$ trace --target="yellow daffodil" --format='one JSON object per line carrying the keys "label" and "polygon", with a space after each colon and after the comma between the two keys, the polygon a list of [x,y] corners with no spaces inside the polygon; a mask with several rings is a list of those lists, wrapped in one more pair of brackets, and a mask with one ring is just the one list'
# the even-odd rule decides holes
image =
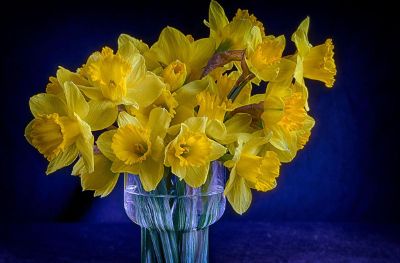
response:
{"label": "yellow daffodil", "polygon": [[209,170],[210,162],[218,159],[226,152],[226,148],[220,144],[208,138],[205,132],[207,122],[207,118],[203,117],[192,117],[180,125],[180,132],[167,146],[165,150],[165,158],[164,163],[167,167],[171,167],[172,173],[173,173],[192,187],[198,187],[205,183],[206,181]]}
{"label": "yellow daffodil", "polygon": [[148,45],[144,42],[129,35],[125,34],[121,34],[118,39],[118,46],[124,46],[128,44],[128,43],[134,46],[144,58],[147,69],[152,70],[159,68],[160,66],[159,62],[154,58],[151,55],[149,51],[150,49]]}
{"label": "yellow daffodil", "polygon": [[190,118],[195,116],[195,108],[197,105],[197,95],[204,90],[206,90],[210,85],[210,79],[207,77],[200,80],[191,81],[180,88],[174,92],[174,96],[178,104],[176,109],[176,113],[171,123],[173,125],[179,124]]}
{"label": "yellow daffodil", "polygon": [[116,54],[108,47],[103,48],[101,52],[96,52],[91,55],[86,63],[78,72],[87,79],[89,85],[78,85],[85,95],[91,99],[89,103],[91,111],[89,115],[91,119],[90,122],[93,130],[100,130],[108,127],[116,120],[118,112],[118,105],[131,105],[137,107],[147,107],[157,99],[165,86],[161,80],[154,74],[146,70],[145,62],[143,57],[132,43],[128,42],[121,42]]}
{"label": "yellow daffodil", "polygon": [[164,81],[172,92],[183,86],[186,80],[187,74],[186,65],[177,59],[176,61],[171,62],[162,72],[162,76],[164,80]]}
{"label": "yellow daffodil", "polygon": [[166,109],[169,113],[172,119],[171,124],[179,124],[189,118],[195,116],[195,108],[197,104],[197,94],[206,89],[210,84],[209,78],[203,78],[203,79],[190,82],[181,87],[174,92],[172,92],[166,88],[163,89],[160,95],[153,103],[146,107],[141,107],[137,108],[130,106],[126,107],[128,112],[137,118],[142,122],[146,122],[149,116],[149,113],[153,108],[158,107]]}
{"label": "yellow daffodil", "polygon": [[29,143],[45,156],[49,162],[46,174],[49,174],[72,163],[77,157],[80,152],[84,165],[89,172],[93,172],[93,143],[94,139],[89,125],[82,120],[87,116],[89,109],[89,105],[74,83],[68,81],[63,84],[63,97],[52,94],[43,93],[32,97],[29,102],[31,111],[35,119],[30,122],[25,130],[25,136]]}
{"label": "yellow daffodil", "polygon": [[249,39],[246,51],[246,61],[249,68],[252,73],[254,73],[257,78],[264,81],[269,81],[274,80],[277,76],[279,72],[281,59],[285,46],[285,37],[283,36],[276,37],[272,36],[264,36],[258,27],[254,27],[251,32],[251,36]]}
{"label": "yellow daffodil", "polygon": [[257,28],[261,33],[261,37],[265,37],[265,29],[263,23],[256,18],[254,14],[250,14],[248,10],[246,10],[238,9],[233,20],[234,21],[239,20],[243,20],[250,21],[253,27],[253,28]]}
{"label": "yellow daffodil", "polygon": [[203,69],[214,53],[215,49],[215,45],[213,40],[209,38],[205,38],[193,41],[193,38],[185,36],[183,33],[176,29],[171,27],[165,27],[162,31],[157,42],[153,44],[148,52],[144,55],[147,60],[152,61],[151,65],[154,65],[154,61],[158,61],[158,65],[154,68],[149,68],[150,70],[157,71],[161,70],[161,75],[170,86],[172,91],[175,90],[181,86],[186,82],[198,79],[200,79]]}
{"label": "yellow daffodil", "polygon": [[172,119],[174,117],[176,113],[176,109],[179,105],[175,97],[176,94],[172,94],[167,88],[163,88],[162,92],[158,98],[150,105],[146,107],[141,107],[137,108],[132,106],[126,106],[126,111],[135,117],[142,123],[146,123],[148,120],[151,110],[155,108],[162,108],[166,110],[170,115]]}
{"label": "yellow daffodil", "polygon": [[81,185],[83,190],[91,190],[95,191],[93,196],[99,196],[104,197],[108,195],[114,188],[118,180],[119,173],[115,173],[111,171],[112,162],[101,153],[94,153],[94,172],[88,173],[86,168],[85,168],[83,160],[79,159],[77,163],[74,166],[72,173],[72,175],[78,175],[81,180]]}
{"label": "yellow daffodil", "polygon": [[120,113],[118,119],[118,129],[105,132],[100,135],[96,143],[100,150],[106,157],[112,161],[111,171],[114,173],[120,173],[125,172],[139,175],[140,179],[145,190],[148,191],[154,190],[162,178],[164,171],[163,161],[164,157],[164,139],[171,117],[165,109],[155,108],[150,113],[148,122],[144,124],[140,123],[138,119],[125,112]]}
{"label": "yellow daffodil", "polygon": [[275,88],[272,83],[270,87],[271,92],[267,94],[264,104],[264,112],[262,116],[265,131],[267,132],[272,131],[272,136],[270,140],[270,143],[277,152],[279,157],[282,162],[289,162],[294,158],[298,150],[303,148],[308,140],[315,122],[313,118],[308,115],[305,108],[306,102],[304,94],[302,93],[301,84],[295,83],[289,89],[280,88],[276,88],[280,93],[281,96],[277,96],[278,92],[272,90]]}
{"label": "yellow daffodil", "polygon": [[[234,87],[238,80],[242,72],[237,71],[233,71],[229,73],[226,73],[226,68],[222,67],[218,67],[211,72],[210,76],[212,80],[211,84],[209,88],[213,93],[217,94],[219,98],[223,100],[228,99],[228,95]],[[232,109],[248,104],[250,99],[252,88],[251,84],[249,83],[244,86],[236,98],[232,103]]]}
{"label": "yellow daffodil", "polygon": [[[95,101],[88,101],[89,108],[89,112],[83,120],[89,125],[93,131],[98,130],[105,128],[107,124],[115,122],[115,108],[111,104],[107,104],[107,102],[99,103]],[[76,85],[81,86],[86,86],[90,85],[88,81],[80,74],[72,72],[60,66],[56,73],[56,77],[50,77],[49,82],[46,87],[46,93],[57,95],[63,96],[63,90],[62,88],[65,82],[72,81]],[[99,114],[103,114],[100,119]],[[104,105],[108,105],[107,107],[103,107]]]}
{"label": "yellow daffodil", "polygon": [[307,17],[299,26],[296,32],[292,36],[292,40],[296,45],[298,51],[297,58],[297,62],[298,66],[296,68],[295,77],[298,82],[304,84],[303,77],[320,81],[325,83],[326,87],[331,88],[334,84],[336,72],[336,65],[333,56],[334,54],[333,49],[334,47],[332,39],[327,39],[325,43],[314,47],[310,44],[308,39],[309,17]]}
{"label": "yellow daffodil", "polygon": [[234,17],[230,23],[221,5],[219,5],[217,1],[212,0],[210,4],[209,11],[209,20],[204,22],[210,29],[210,37],[215,40],[216,46],[218,51],[235,50],[245,49],[247,41],[250,36],[250,33],[253,27],[258,28],[261,33],[265,36],[264,28],[263,24],[259,21],[257,19],[254,15],[250,15],[248,11],[239,9]]}
{"label": "yellow daffodil", "polygon": [[[239,115],[229,116],[228,114],[238,108],[249,104],[256,103],[255,96],[251,97],[251,93],[252,87],[250,83],[245,86],[233,102],[227,98],[228,94],[234,86],[240,76],[240,72],[236,71],[226,74],[224,73],[225,69],[221,68],[217,68],[210,74],[211,80],[212,78],[211,85],[206,89],[197,94],[197,104],[198,108],[197,115],[199,117],[208,117],[206,132],[208,136],[221,143],[232,142],[236,135],[249,130],[249,125],[238,127],[231,126],[227,127],[226,122],[232,117],[243,118],[243,121],[247,122],[249,115]],[[237,123],[234,121],[228,123],[230,124]],[[262,95],[260,99],[264,99]]]}
{"label": "yellow daffodil", "polygon": [[197,96],[198,109],[197,116],[200,117],[207,117],[206,133],[209,137],[217,140],[226,137],[226,128],[223,123],[225,116],[227,112],[232,110],[232,102],[226,98],[222,99],[216,94],[207,90],[200,92]]}
{"label": "yellow daffodil", "polygon": [[56,94],[63,94],[63,87],[64,83],[68,81],[72,81],[75,85],[88,85],[88,84],[87,80],[83,78],[80,74],[72,72],[62,67],[59,67],[58,71],[57,69],[56,77],[51,77],[49,78],[49,82],[46,87],[46,93],[58,95]]}
{"label": "yellow daffodil", "polygon": [[235,211],[240,214],[244,213],[250,206],[252,199],[251,189],[266,192],[276,187],[276,179],[279,175],[280,163],[276,153],[272,151],[267,151],[261,155],[263,146],[268,142],[268,137],[263,137],[260,131],[250,135],[239,137],[237,146],[234,150],[232,160],[227,161],[223,164],[231,170],[229,178],[224,192]]}

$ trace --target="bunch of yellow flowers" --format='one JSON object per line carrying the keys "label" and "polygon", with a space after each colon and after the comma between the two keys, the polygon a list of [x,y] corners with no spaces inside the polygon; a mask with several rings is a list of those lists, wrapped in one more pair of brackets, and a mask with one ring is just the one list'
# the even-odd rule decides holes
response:
{"label": "bunch of yellow flowers", "polygon": [[[169,26],[162,30],[157,42],[150,46],[140,40],[123,33],[118,39],[118,50],[114,52],[109,46],[93,53],[82,67],[73,72],[60,66],[55,77],[50,77],[46,92],[31,97],[29,103],[34,119],[26,126],[25,137],[49,162],[46,175],[75,162],[72,173],[80,177],[83,189],[94,190],[96,196],[107,196],[113,189],[120,173],[138,174],[146,192],[154,190],[165,174],[166,167],[192,187],[199,187],[206,182],[211,161],[219,160],[231,171],[224,193],[236,212],[241,214],[249,208],[252,198],[251,189],[264,192],[275,188],[281,163],[290,162],[308,141],[315,121],[308,113],[308,92],[304,78],[322,81],[328,87],[332,87],[336,73],[332,40],[328,39],[322,44],[313,47],[308,40],[309,17],[305,19],[291,37],[297,49],[296,54],[284,55],[286,40],[284,36],[268,35],[262,23],[246,10],[239,9],[232,20],[228,20],[222,7],[215,1],[211,1],[208,21],[203,22],[210,30],[210,37],[197,40]],[[254,87],[266,88],[263,94],[251,95]],[[99,131],[97,140],[93,136],[93,131]]]}

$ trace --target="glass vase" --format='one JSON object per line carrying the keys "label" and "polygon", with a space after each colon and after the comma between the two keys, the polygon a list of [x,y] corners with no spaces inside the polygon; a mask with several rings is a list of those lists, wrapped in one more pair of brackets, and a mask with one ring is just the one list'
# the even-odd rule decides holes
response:
{"label": "glass vase", "polygon": [[206,183],[198,188],[192,188],[174,175],[166,167],[165,176],[154,191],[145,192],[137,175],[125,174],[124,183],[124,204],[126,213],[130,219],[141,227],[141,262],[176,263],[180,262],[191,263],[203,263],[208,262],[208,240],[209,226],[217,221],[224,213],[226,201],[223,193],[226,179],[226,170],[220,162],[215,161],[210,164],[210,168]]}

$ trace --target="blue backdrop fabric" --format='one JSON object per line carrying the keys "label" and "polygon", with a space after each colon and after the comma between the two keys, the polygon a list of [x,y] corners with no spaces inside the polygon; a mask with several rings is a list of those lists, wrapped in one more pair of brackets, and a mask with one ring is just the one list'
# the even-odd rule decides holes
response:
{"label": "blue backdrop fabric", "polygon": [[[295,50],[289,40],[291,34],[307,15],[311,16],[310,39],[312,43],[319,44],[329,37],[333,38],[338,72],[334,89],[327,89],[320,83],[309,81],[311,115],[317,120],[309,143],[291,164],[283,164],[276,189],[267,193],[256,193],[251,207],[245,215],[239,218],[229,207],[223,220],[300,221],[358,221],[399,222],[399,131],[397,124],[399,118],[397,72],[394,56],[397,51],[394,30],[394,17],[388,13],[391,9],[353,2],[321,3],[287,3],[283,1],[245,1],[239,2],[221,1],[229,17],[233,16],[237,8],[247,8],[263,21],[268,34],[286,34],[289,52]],[[0,197],[2,201],[0,212],[0,222],[40,222],[63,221],[104,222],[128,222],[123,207],[123,186],[121,177],[113,193],[107,198],[93,198],[91,192],[81,192],[79,178],[70,176],[70,168],[45,177],[46,160],[23,138],[24,128],[32,117],[29,111],[28,102],[30,96],[44,91],[49,76],[54,75],[59,65],[73,70],[82,65],[90,54],[106,45],[116,48],[119,33],[128,33],[149,43],[154,42],[162,28],[167,25],[177,27],[185,33],[191,33],[196,38],[206,37],[209,30],[201,23],[208,15],[208,1],[193,1],[190,6],[176,2],[130,1],[129,3],[108,5],[80,3],[26,6],[22,8],[13,3],[1,19],[2,28],[1,83],[1,166]],[[389,14],[380,20],[379,14]]]}

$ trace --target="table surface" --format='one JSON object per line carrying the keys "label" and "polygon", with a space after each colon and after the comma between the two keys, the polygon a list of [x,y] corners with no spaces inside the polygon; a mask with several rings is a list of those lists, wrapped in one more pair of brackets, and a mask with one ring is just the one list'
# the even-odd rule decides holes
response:
{"label": "table surface", "polygon": [[[210,262],[322,262],[400,262],[400,225],[353,224],[347,223],[336,224],[326,223],[272,223],[250,222],[218,222],[210,228]],[[53,224],[9,224],[0,226],[0,262],[27,262],[31,263],[42,262],[140,262],[140,228],[133,224],[85,224],[81,223],[71,224],[51,223]]]}

